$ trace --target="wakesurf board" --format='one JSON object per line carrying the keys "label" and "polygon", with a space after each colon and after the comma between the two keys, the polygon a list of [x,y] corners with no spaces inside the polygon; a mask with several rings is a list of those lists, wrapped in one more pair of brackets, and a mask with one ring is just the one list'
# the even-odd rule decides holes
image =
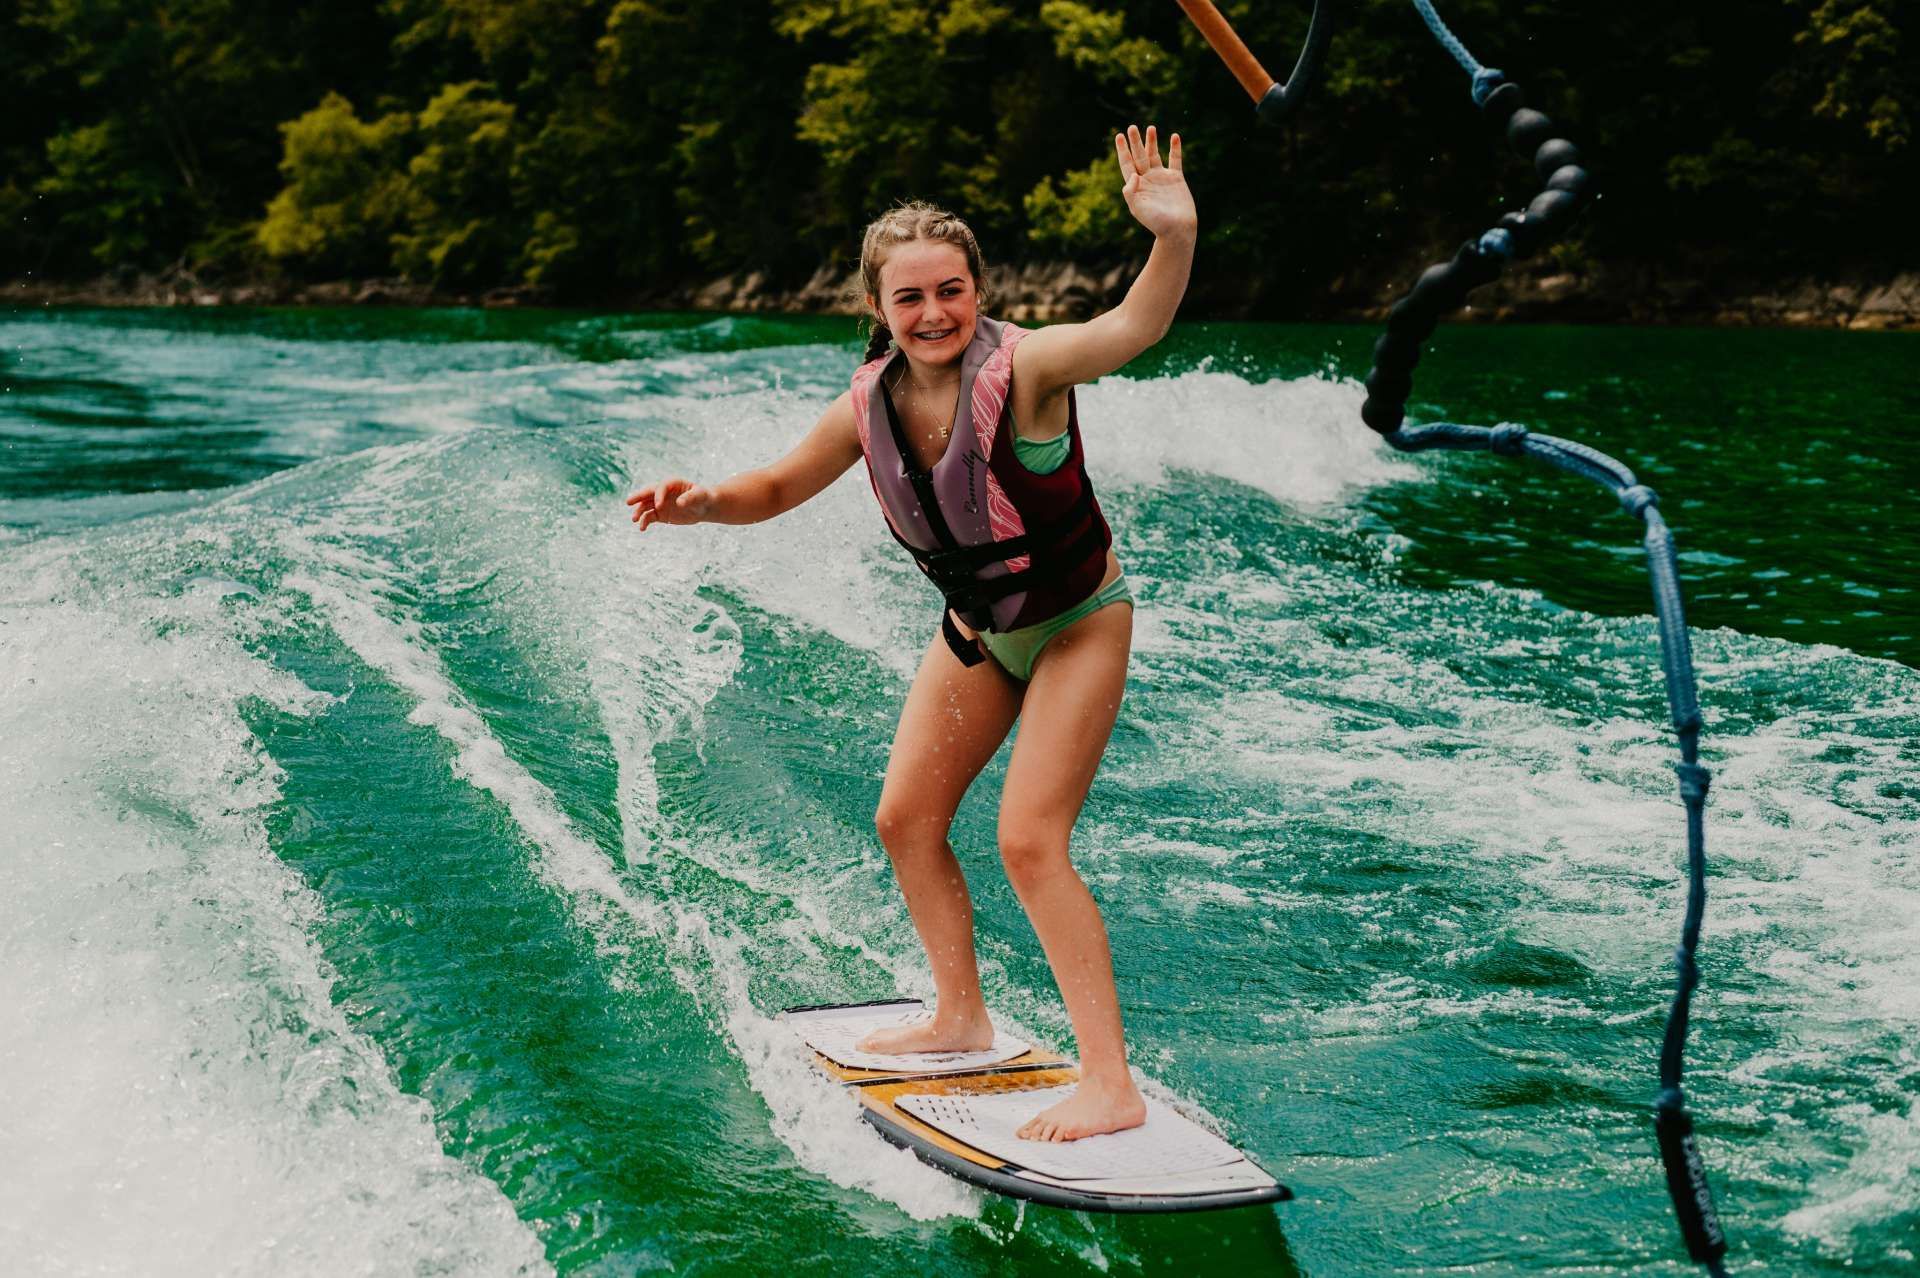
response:
{"label": "wakesurf board", "polygon": [[1065,1142],[1023,1140],[1013,1135],[1030,1117],[1070,1094],[1079,1079],[1078,1067],[1066,1057],[998,1031],[991,1047],[975,1052],[880,1055],[862,1052],[854,1045],[871,1031],[929,1015],[920,999],[789,1008],[780,1015],[810,1051],[815,1068],[859,1099],[863,1117],[886,1139],[960,1180],[1009,1196],[1074,1210],[1117,1212],[1176,1212],[1236,1207],[1287,1200],[1292,1193],[1227,1141],[1155,1098],[1147,1098],[1148,1116],[1142,1127]]}

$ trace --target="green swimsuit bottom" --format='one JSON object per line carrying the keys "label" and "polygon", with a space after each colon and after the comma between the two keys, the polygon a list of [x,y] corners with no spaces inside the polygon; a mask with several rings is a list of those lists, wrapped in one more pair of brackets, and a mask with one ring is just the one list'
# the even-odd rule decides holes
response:
{"label": "green swimsuit bottom", "polygon": [[[1133,606],[1133,596],[1126,578],[1123,574],[1076,605],[1045,621],[1004,633],[983,632],[978,636],[982,645],[998,664],[1016,679],[1026,682],[1040,653],[1052,639],[1078,621],[1108,605],[1121,602]],[[1030,470],[1039,474],[1049,473],[1065,462],[1071,447],[1067,432],[1048,440],[1032,441],[1015,436],[1014,449],[1017,458]]]}
{"label": "green swimsuit bottom", "polygon": [[1080,603],[1045,621],[1003,633],[981,632],[978,637],[983,646],[999,665],[1015,678],[1023,682],[1028,681],[1039,654],[1052,639],[1078,621],[1109,604],[1124,602],[1132,607],[1133,597],[1127,579],[1123,574]]}

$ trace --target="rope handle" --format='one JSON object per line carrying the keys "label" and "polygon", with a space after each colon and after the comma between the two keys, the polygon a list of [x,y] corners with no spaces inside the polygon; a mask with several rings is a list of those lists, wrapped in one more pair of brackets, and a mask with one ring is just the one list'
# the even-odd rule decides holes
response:
{"label": "rope handle", "polygon": [[1284,84],[1274,80],[1210,0],[1177,0],[1178,4],[1255,103],[1260,118],[1268,123],[1279,121],[1299,103],[1317,75],[1334,23],[1333,11],[1338,7],[1338,0],[1315,0],[1307,37],[1293,71]]}

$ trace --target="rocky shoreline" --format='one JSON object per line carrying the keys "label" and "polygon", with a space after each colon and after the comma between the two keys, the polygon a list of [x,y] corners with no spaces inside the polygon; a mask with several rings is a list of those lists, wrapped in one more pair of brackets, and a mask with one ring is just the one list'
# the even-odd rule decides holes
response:
{"label": "rocky shoreline", "polygon": [[[1509,276],[1479,291],[1461,318],[1482,321],[1665,324],[1833,328],[1856,330],[1920,329],[1920,271],[1867,277],[1743,283],[1674,277],[1641,265],[1579,273],[1542,268]],[[396,278],[303,283],[287,280],[219,281],[177,268],[156,274],[122,272],[83,282],[17,279],[4,286],[4,307],[273,306],[466,306],[494,308],[554,306],[557,299],[530,288],[511,286],[470,293],[445,291]],[[852,271],[825,265],[803,284],[782,286],[761,272],[745,272],[695,284],[602,299],[597,305],[610,309],[822,314],[856,314]],[[994,313],[1020,322],[1083,319],[1116,303],[1139,268],[1137,261],[1096,269],[1069,262],[1042,262],[990,270]],[[1341,285],[1319,302],[1288,315],[1261,303],[1256,284],[1233,281],[1197,282],[1182,313],[1189,318],[1378,321],[1417,271],[1401,279]]]}

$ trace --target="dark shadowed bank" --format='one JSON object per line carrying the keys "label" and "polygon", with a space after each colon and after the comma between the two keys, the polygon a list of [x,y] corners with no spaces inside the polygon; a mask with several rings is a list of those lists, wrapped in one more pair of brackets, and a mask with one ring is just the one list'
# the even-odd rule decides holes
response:
{"label": "dark shadowed bank", "polygon": [[[1578,272],[1553,269],[1517,272],[1479,291],[1459,320],[1804,327],[1874,330],[1920,329],[1920,273],[1777,280],[1714,280],[1678,275],[1643,263]],[[150,273],[130,271],[77,282],[18,280],[6,285],[2,306],[414,306],[545,307],[563,303],[548,291],[525,284],[462,292],[391,277],[305,283],[290,279],[231,281],[182,269]],[[745,270],[707,280],[603,299],[608,308],[757,313],[856,314],[853,271],[826,265],[798,285],[780,283],[765,271]],[[990,268],[993,310],[1006,319],[1047,322],[1087,318],[1117,303],[1134,277],[1138,262],[1096,269],[1065,261]],[[1296,311],[1275,313],[1242,280],[1197,278],[1181,314],[1188,319],[1379,320],[1424,264],[1424,259],[1398,271],[1355,272],[1319,302]]]}

